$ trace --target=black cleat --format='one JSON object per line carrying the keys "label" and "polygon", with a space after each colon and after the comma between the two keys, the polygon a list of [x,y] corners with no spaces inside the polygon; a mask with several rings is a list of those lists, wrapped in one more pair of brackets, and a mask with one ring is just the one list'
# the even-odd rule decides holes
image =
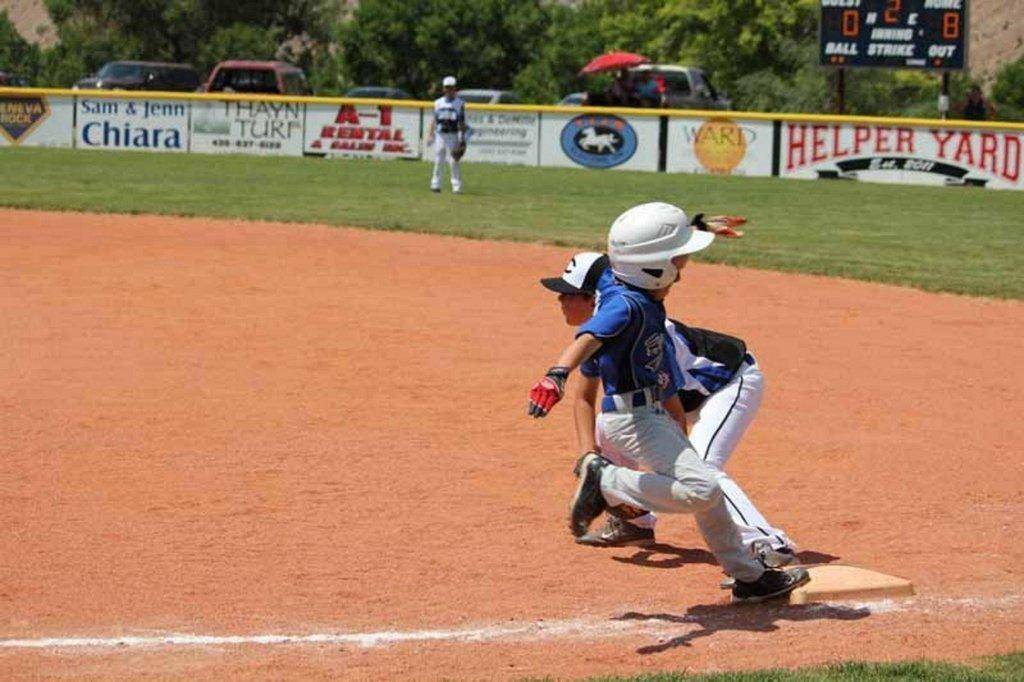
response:
{"label": "black cleat", "polygon": [[610,462],[595,453],[587,453],[578,461],[574,470],[579,478],[579,482],[571,503],[570,516],[570,529],[574,537],[578,538],[587,533],[590,525],[608,506],[600,489],[600,481],[602,469]]}
{"label": "black cleat", "polygon": [[789,565],[797,561],[797,557],[792,547],[788,546],[784,546],[774,549],[768,541],[758,541],[753,544],[752,549],[755,555],[765,568],[772,569],[779,569]]}
{"label": "black cleat", "polygon": [[757,581],[747,582],[736,580],[732,590],[733,601],[755,603],[783,596],[788,594],[810,580],[810,576],[806,569],[799,568],[783,570],[767,569]]}
{"label": "black cleat", "polygon": [[579,544],[596,547],[626,547],[631,546],[648,547],[656,543],[653,529],[640,527],[614,516],[609,516],[606,525],[602,528],[588,533],[575,540]]}

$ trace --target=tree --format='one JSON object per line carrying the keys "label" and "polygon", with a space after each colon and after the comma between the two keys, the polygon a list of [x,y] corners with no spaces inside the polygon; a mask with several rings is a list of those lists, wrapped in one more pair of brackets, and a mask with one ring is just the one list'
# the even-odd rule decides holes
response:
{"label": "tree", "polygon": [[34,82],[39,68],[40,60],[40,50],[34,45],[30,44],[22,37],[9,19],[6,10],[0,10],[0,71],[5,71],[27,79],[30,83]]}
{"label": "tree", "polygon": [[44,56],[44,78],[49,84],[67,86],[111,59],[131,59],[188,62],[206,69],[214,58],[244,57],[234,50],[273,58],[283,44],[303,46],[289,55],[302,67],[312,63],[314,51],[329,41],[339,9],[339,0],[250,0],[242,3],[225,0],[47,0],[48,9],[57,29],[59,43]]}
{"label": "tree", "polygon": [[998,108],[997,113],[999,118],[1005,120],[1024,120],[1024,55],[1014,62],[1007,63],[998,69],[995,83],[992,90],[992,97]]}
{"label": "tree", "polygon": [[195,66],[203,71],[210,71],[218,62],[228,59],[263,60],[275,60],[279,47],[280,29],[262,28],[242,23],[234,23],[229,26],[218,29],[204,45],[200,48],[195,60]]}
{"label": "tree", "polygon": [[656,41],[661,56],[671,61],[700,66],[709,71],[720,88],[730,88],[742,77],[766,70],[783,77],[803,65],[805,55],[798,47],[817,41],[818,2],[814,0],[679,0],[675,2],[664,2],[657,21],[663,27]]}
{"label": "tree", "polygon": [[651,41],[656,35],[650,28],[656,24],[656,17],[665,0],[588,0],[577,6],[556,5],[549,8],[550,21],[543,38],[538,55],[515,77],[515,90],[528,101],[551,102],[570,92],[582,89],[600,90],[601,79],[592,77],[583,80],[577,76],[579,70],[593,57],[614,50],[638,52],[657,60],[659,53],[650,51]]}
{"label": "tree", "polygon": [[527,65],[540,46],[548,20],[546,11],[539,0],[421,0],[415,3],[404,0],[363,0],[349,23],[342,27],[340,40],[347,79],[356,84],[396,86],[420,96],[427,96],[437,90],[440,78],[447,74],[456,75],[463,87],[503,88],[510,85],[514,76]]}

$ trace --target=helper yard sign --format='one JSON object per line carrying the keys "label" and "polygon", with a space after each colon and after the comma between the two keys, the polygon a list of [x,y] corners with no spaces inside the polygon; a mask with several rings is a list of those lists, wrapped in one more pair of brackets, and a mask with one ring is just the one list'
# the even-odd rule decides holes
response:
{"label": "helper yard sign", "polygon": [[1024,189],[1024,164],[1022,160],[1024,133],[1017,131],[980,130],[844,124],[786,122],[782,124],[779,176],[786,177],[858,179],[883,182],[984,186],[1003,189]]}

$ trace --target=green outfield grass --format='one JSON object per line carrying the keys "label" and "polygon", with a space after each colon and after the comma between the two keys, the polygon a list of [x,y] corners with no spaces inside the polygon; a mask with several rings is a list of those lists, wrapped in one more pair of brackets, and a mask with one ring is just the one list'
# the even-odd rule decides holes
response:
{"label": "green outfield grass", "polygon": [[810,682],[818,681],[831,682],[947,681],[968,682],[1005,682],[1024,679],[1024,652],[1006,655],[983,658],[969,665],[920,661],[893,663],[848,663],[796,670],[771,670],[731,673],[694,675],[666,673],[625,678],[619,677],[589,678],[594,682]]}
{"label": "green outfield grass", "polygon": [[873,280],[941,291],[1017,299],[1024,298],[1024,193],[973,188],[941,188],[882,185],[845,181],[810,181],[560,169],[542,169],[466,163],[464,195],[432,194],[427,189],[430,167],[422,162],[306,159],[0,148],[0,206],[46,209],[166,214],[312,222],[501,239],[539,241],[575,247],[600,247],[610,221],[629,205],[650,200],[668,200],[692,211],[741,213],[752,220],[743,240],[724,240],[699,256],[703,260],[744,266]]}

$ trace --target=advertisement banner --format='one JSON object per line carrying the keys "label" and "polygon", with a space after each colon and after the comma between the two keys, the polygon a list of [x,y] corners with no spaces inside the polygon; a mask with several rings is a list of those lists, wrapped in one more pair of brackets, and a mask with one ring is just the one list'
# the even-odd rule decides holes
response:
{"label": "advertisement banner", "polygon": [[778,174],[783,177],[814,178],[833,178],[881,182],[963,186],[981,186],[1000,189],[1024,189],[1024,133],[1016,131],[980,130],[935,127],[926,128],[892,125],[783,122]]}
{"label": "advertisement banner", "polygon": [[770,176],[772,172],[772,149],[773,123],[769,121],[746,121],[723,117],[708,118],[673,118],[669,120],[666,163],[666,172],[727,175]]}
{"label": "advertisement banner", "polygon": [[541,139],[540,166],[658,171],[659,119],[655,116],[621,116],[613,114],[583,114],[577,115],[557,113],[543,115],[541,121]]}
{"label": "advertisement banner", "polygon": [[165,100],[135,100],[80,97],[77,102],[76,147],[86,149],[113,149],[167,152],[188,152],[189,126],[189,106],[186,102]]}
{"label": "advertisement banner", "polygon": [[419,108],[397,108],[387,105],[324,105],[316,104],[307,106],[304,148],[305,152],[311,154],[381,158],[415,158],[419,157],[420,115]]}
{"label": "advertisement banner", "polygon": [[539,114],[531,112],[476,111],[471,109],[466,112],[467,124],[470,130],[466,152],[464,159],[471,162],[483,162],[528,165],[535,166],[538,162],[538,148]]}
{"label": "advertisement banner", "polygon": [[0,147],[14,146],[71,147],[73,142],[74,99],[70,97],[39,95],[0,95]]}
{"label": "advertisement banner", "polygon": [[249,154],[302,156],[304,104],[293,102],[247,101],[194,101],[192,107],[191,140],[191,151],[206,153],[244,153]]}

